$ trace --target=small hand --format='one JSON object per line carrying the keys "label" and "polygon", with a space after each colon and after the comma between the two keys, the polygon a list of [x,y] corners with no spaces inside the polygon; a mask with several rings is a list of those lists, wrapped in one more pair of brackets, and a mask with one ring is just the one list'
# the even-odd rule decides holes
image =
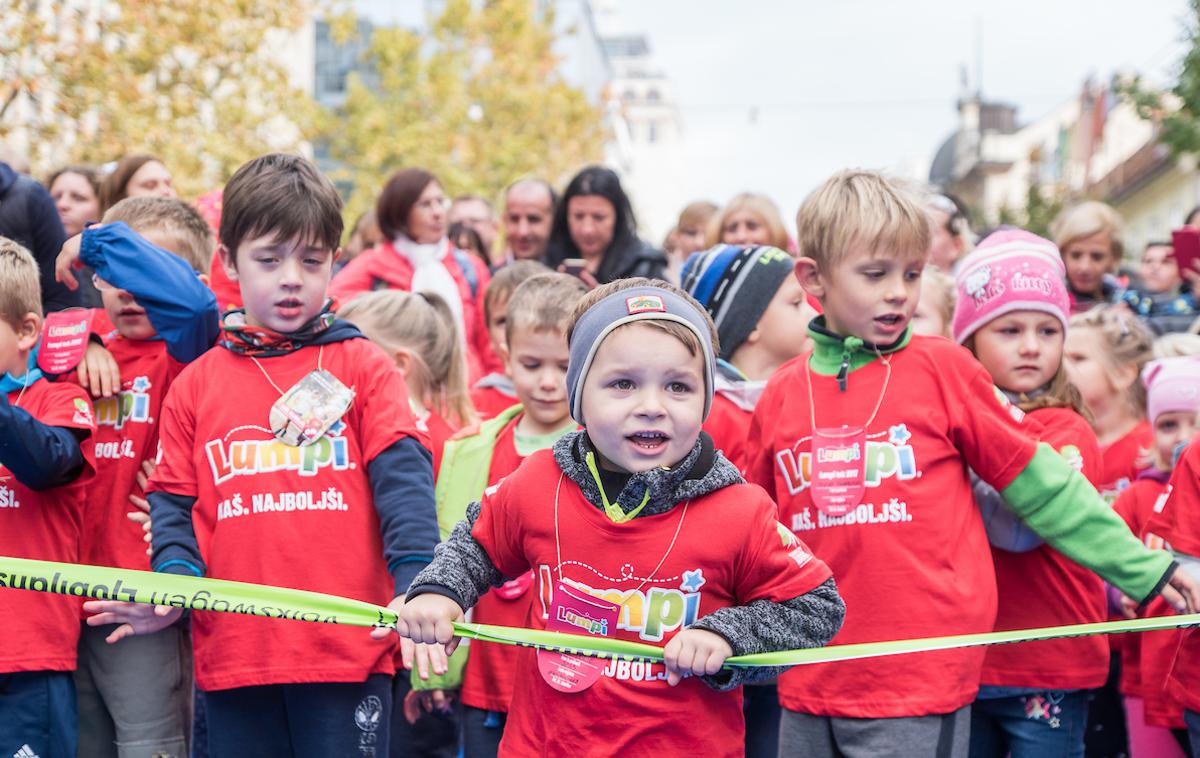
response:
{"label": "small hand", "polygon": [[[400,635],[419,643],[445,645],[445,656],[451,655],[459,642],[459,638],[454,636],[453,622],[461,620],[465,612],[457,603],[442,595],[427,593],[414,598],[396,609],[398,613],[397,630]],[[394,600],[390,608],[398,601]]]}
{"label": "small hand", "polygon": [[173,624],[181,617],[183,610],[176,607],[117,601],[103,601],[96,600],[84,602],[83,609],[90,614],[86,620],[89,626],[120,625],[105,640],[111,644],[131,635],[141,635],[155,633]]}
{"label": "small hand", "polygon": [[79,260],[81,244],[81,233],[67,239],[55,261],[55,277],[57,281],[65,285],[68,289],[73,291],[78,289],[78,283],[74,275],[73,270],[80,267]]}
{"label": "small hand", "polygon": [[664,661],[668,674],[668,685],[675,686],[686,676],[709,676],[717,674],[721,669],[726,659],[733,655],[733,651],[729,643],[720,635],[701,629],[685,629],[674,637],[664,650]]}
{"label": "small hand", "polygon": [[422,712],[431,713],[435,710],[442,713],[451,713],[453,708],[453,691],[437,689],[424,691],[412,690],[406,695],[403,705],[403,710],[406,720],[411,724],[415,724]]}
{"label": "small hand", "polygon": [[119,366],[109,351],[103,346],[93,341],[89,341],[83,358],[77,367],[77,374],[80,385],[87,389],[93,397],[110,397],[120,391],[121,383]]}
{"label": "small hand", "polygon": [[1174,608],[1177,613],[1196,613],[1200,605],[1200,586],[1185,570],[1177,569],[1167,584],[1161,590],[1162,597]]}

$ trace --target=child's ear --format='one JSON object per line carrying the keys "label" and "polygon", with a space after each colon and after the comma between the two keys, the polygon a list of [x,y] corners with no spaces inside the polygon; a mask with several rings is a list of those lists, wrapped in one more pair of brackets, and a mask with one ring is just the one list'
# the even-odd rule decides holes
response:
{"label": "child's ear", "polygon": [[37,343],[40,336],[42,321],[42,317],[34,312],[27,312],[18,322],[15,331],[17,339],[17,349],[23,352],[32,350]]}
{"label": "child's ear", "polygon": [[744,340],[742,344],[745,345],[751,345],[757,343],[761,338],[761,330],[757,327],[750,332],[750,333]]}
{"label": "child's ear", "polygon": [[235,282],[238,280],[236,264],[236,254],[228,249],[224,244],[218,246],[221,263],[228,279]]}
{"label": "child's ear", "polygon": [[508,372],[511,376],[511,371],[509,367],[511,357],[506,340],[502,340],[496,345],[499,356],[498,356]]}
{"label": "child's ear", "polygon": [[820,300],[825,296],[824,287],[818,265],[814,258],[802,257],[796,260],[794,271],[796,277],[804,290]]}
{"label": "child's ear", "polygon": [[399,348],[393,352],[393,359],[398,369],[403,376],[408,376],[413,362],[413,357],[410,351],[405,348]]}
{"label": "child's ear", "polygon": [[1122,392],[1127,392],[1134,383],[1140,380],[1140,373],[1136,364],[1126,364],[1115,367],[1110,376],[1113,384],[1115,388]]}
{"label": "child's ear", "polygon": [[340,247],[336,248],[331,258],[331,263],[338,261],[341,257],[343,253],[343,248],[339,246]]}

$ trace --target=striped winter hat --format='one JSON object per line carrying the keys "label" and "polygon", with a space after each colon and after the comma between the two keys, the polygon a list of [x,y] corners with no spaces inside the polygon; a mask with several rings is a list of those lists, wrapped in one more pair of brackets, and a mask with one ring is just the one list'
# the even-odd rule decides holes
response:
{"label": "striped winter hat", "polygon": [[745,247],[722,244],[690,256],[681,272],[681,286],[708,310],[717,328],[722,360],[728,360],[754,329],[777,291],[793,270],[795,260],[783,250],[768,246]]}

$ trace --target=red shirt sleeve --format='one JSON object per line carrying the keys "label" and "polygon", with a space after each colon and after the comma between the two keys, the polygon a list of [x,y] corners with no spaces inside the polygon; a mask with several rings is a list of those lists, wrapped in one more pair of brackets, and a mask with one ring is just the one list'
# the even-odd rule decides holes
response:
{"label": "red shirt sleeve", "polygon": [[61,382],[47,383],[47,388],[35,412],[31,408],[31,415],[40,422],[48,426],[86,431],[89,436],[80,442],[81,453],[84,460],[84,466],[77,478],[70,484],[73,486],[90,481],[95,475],[94,440],[96,429],[93,407],[86,391],[76,384]]}
{"label": "red shirt sleeve", "polygon": [[1155,512],[1149,523],[1149,529],[1166,540],[1173,549],[1192,556],[1200,556],[1200,442],[1193,441],[1187,448],[1178,463],[1170,480],[1167,491],[1155,506]]}
{"label": "red shirt sleeve", "polygon": [[524,550],[517,520],[510,512],[512,494],[522,477],[515,473],[486,490],[481,501],[481,512],[472,529],[472,536],[482,546],[496,568],[504,577],[518,577],[530,569]]}
{"label": "red shirt sleeve", "polygon": [[195,447],[195,404],[191,396],[192,378],[202,366],[193,363],[194,368],[183,375],[171,388],[162,404],[159,432],[160,459],[147,488],[148,492],[159,491],[190,497],[199,497],[197,476],[193,454]]}
{"label": "red shirt sleeve", "polygon": [[355,347],[359,349],[358,364],[355,381],[355,400],[349,412],[353,417],[354,426],[362,436],[361,444],[365,463],[369,463],[380,453],[404,437],[414,437],[427,448],[431,447],[428,434],[418,430],[416,419],[411,411],[406,386],[398,369],[379,347],[365,340],[354,340]]}
{"label": "red shirt sleeve", "polygon": [[959,385],[942,394],[947,399],[946,408],[951,426],[952,443],[962,454],[968,465],[986,482],[1001,491],[1008,486],[1032,460],[1042,425],[1028,418],[997,389],[985,369],[964,351],[943,368],[943,381]]}
{"label": "red shirt sleeve", "polygon": [[359,294],[371,289],[373,280],[371,262],[373,258],[372,251],[368,249],[352,260],[334,276],[327,290],[328,296],[336,299],[340,304],[344,304]]}
{"label": "red shirt sleeve", "polygon": [[833,576],[826,564],[814,556],[808,546],[776,519],[776,506],[761,489],[752,485],[741,485],[750,501],[752,528],[745,546],[738,556],[735,566],[736,595],[739,604],[743,605],[761,599],[777,602],[787,601],[808,593]]}

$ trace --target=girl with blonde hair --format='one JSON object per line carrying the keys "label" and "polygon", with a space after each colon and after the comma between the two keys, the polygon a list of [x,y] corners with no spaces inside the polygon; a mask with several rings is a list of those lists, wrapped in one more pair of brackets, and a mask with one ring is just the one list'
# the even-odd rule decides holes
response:
{"label": "girl with blonde hair", "polygon": [[1066,270],[1069,290],[1073,299],[1072,313],[1078,313],[1089,310],[1097,305],[1115,302],[1119,285],[1116,272],[1123,255],[1122,219],[1113,208],[1101,202],[1089,201],[1068,208],[1059,214],[1051,226],[1054,241],[1061,252]]}
{"label": "girl with blonde hair", "polygon": [[709,228],[709,247],[718,244],[727,244],[745,246],[772,246],[794,253],[794,247],[791,243],[778,208],[765,194],[743,193],[732,198],[726,206],[712,218]]}
{"label": "girl with blonde hair", "polygon": [[392,357],[405,380],[412,408],[420,427],[429,434],[433,449],[435,477],[438,470],[443,445],[459,428],[478,421],[469,399],[466,361],[454,314],[444,299],[434,293],[379,290],[358,296],[340,309],[338,315],[356,325],[368,337]]}

